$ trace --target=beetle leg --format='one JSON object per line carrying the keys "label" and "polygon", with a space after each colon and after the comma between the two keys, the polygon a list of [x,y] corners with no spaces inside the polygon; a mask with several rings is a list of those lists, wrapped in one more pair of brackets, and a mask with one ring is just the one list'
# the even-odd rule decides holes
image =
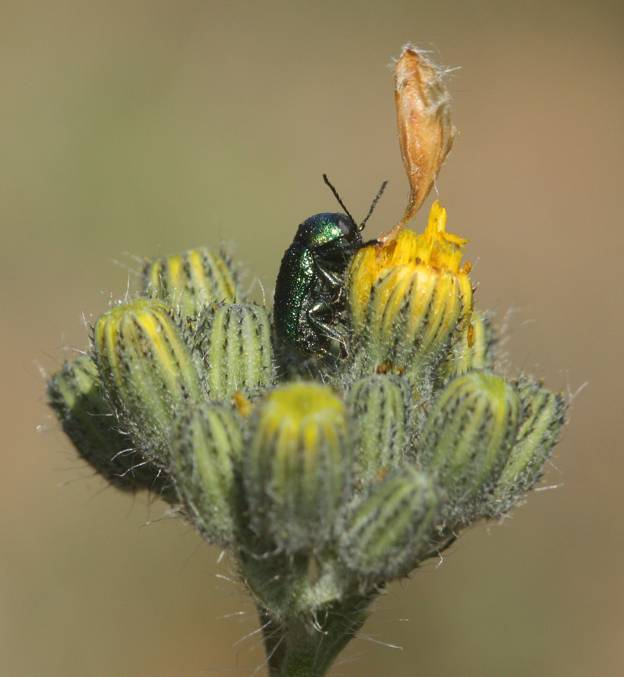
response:
{"label": "beetle leg", "polygon": [[339,343],[342,357],[346,357],[348,354],[347,344],[343,335],[337,330],[322,319],[322,315],[332,310],[331,304],[323,301],[318,301],[308,309],[307,314],[310,325],[316,329],[320,334]]}
{"label": "beetle leg", "polygon": [[338,304],[342,302],[344,291],[343,276],[325,268],[321,262],[317,259],[314,259],[315,268],[321,281],[325,283],[326,288],[335,292],[335,296],[331,300],[331,304]]}
{"label": "beetle leg", "polygon": [[326,282],[330,288],[339,288],[342,286],[343,280],[341,275],[334,272],[325,268],[318,258],[314,258],[314,262],[316,270],[320,278]]}

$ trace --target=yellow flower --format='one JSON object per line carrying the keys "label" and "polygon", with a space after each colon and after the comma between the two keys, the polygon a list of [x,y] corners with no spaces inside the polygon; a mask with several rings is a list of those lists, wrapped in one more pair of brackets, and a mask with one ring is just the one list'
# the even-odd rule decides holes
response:
{"label": "yellow flower", "polygon": [[348,291],[351,320],[355,338],[365,341],[368,356],[379,370],[403,371],[424,357],[431,358],[447,347],[456,330],[469,319],[472,307],[472,288],[469,276],[470,265],[461,263],[465,239],[446,231],[446,211],[437,201],[432,204],[427,227],[421,235],[405,229],[388,242],[365,247],[355,255],[348,272]]}

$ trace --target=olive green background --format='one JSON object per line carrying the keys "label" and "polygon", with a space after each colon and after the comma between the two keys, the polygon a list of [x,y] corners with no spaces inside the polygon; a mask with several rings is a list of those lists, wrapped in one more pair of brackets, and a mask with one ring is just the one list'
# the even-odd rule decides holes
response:
{"label": "olive green background", "polygon": [[87,341],[85,326],[134,280],[139,258],[227,240],[246,264],[248,285],[260,281],[268,300],[282,252],[305,216],[336,207],[320,176],[328,171],[355,215],[363,215],[382,178],[390,179],[389,189],[366,231],[372,236],[397,220],[408,196],[396,140],[390,62],[405,41],[412,40],[443,63],[463,67],[452,76],[455,121],[461,133],[438,183],[451,230],[468,238],[479,306],[494,308],[508,326],[506,349],[517,367],[542,375],[549,386],[575,392],[586,382],[546,480],[558,490],[540,492],[501,526],[481,526],[464,535],[438,568],[434,562],[392,587],[332,675],[347,677],[579,677],[624,675],[624,589],[622,345],[623,159],[623,14],[617,2],[499,1],[378,2],[2,1],[0,5],[0,300],[2,444],[0,482],[0,675],[24,677],[178,677],[264,674],[254,612],[226,561],[156,502],[116,494],[80,463],[45,408],[44,377]]}

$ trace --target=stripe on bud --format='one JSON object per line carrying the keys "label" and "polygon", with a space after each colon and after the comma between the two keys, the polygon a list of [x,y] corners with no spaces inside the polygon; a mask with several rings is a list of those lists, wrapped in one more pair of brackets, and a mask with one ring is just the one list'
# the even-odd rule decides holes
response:
{"label": "stripe on bud", "polygon": [[494,362],[497,338],[490,316],[478,311],[473,311],[469,321],[454,344],[447,359],[441,367],[441,371],[447,379],[462,375],[470,371],[492,369]]}
{"label": "stripe on bud", "polygon": [[110,397],[143,450],[153,455],[162,454],[176,414],[187,403],[199,400],[201,396],[199,378],[189,350],[182,340],[164,305],[156,301],[139,300],[113,308],[99,318],[95,326],[94,339],[96,360],[100,374]]}
{"label": "stripe on bud", "polygon": [[377,374],[366,377],[354,383],[349,391],[346,399],[351,420],[354,422],[354,447],[358,481],[366,483],[382,478],[387,473],[400,466],[404,458],[407,441],[406,396],[401,380],[393,376]]}
{"label": "stripe on bud", "polygon": [[386,580],[406,574],[423,558],[433,551],[436,538],[436,528],[441,506],[439,497],[432,481],[427,475],[409,467],[390,476],[380,483],[372,486],[366,495],[358,497],[349,505],[341,521],[339,553],[349,568],[361,575],[378,580]]}
{"label": "stripe on bud", "polygon": [[191,519],[205,538],[211,542],[226,546],[233,541],[235,529],[236,492],[235,481],[235,469],[239,461],[243,443],[241,428],[236,417],[230,409],[220,406],[201,405],[181,419],[172,438],[172,471],[178,491]]}
{"label": "stripe on bud", "polygon": [[506,464],[497,483],[493,500],[493,512],[499,514],[503,513],[510,509],[516,501],[535,486],[542,476],[545,462],[548,460],[565,424],[568,404],[562,395],[553,393],[535,382],[527,379],[520,382],[517,388],[523,408],[523,416],[518,432],[516,440]]}
{"label": "stripe on bud", "polygon": [[270,385],[274,378],[274,369],[270,322],[266,310],[261,306],[250,304],[227,304],[207,312],[201,317],[194,338],[194,349],[201,357],[206,375],[208,395],[214,400],[229,400],[237,391],[249,396],[254,396]]}
{"label": "stripe on bud", "polygon": [[181,254],[156,259],[147,263],[143,271],[143,292],[145,296],[163,301],[184,318],[192,318],[204,308],[213,304],[223,302],[231,303],[236,301],[238,295],[235,275],[229,259],[220,253],[216,253],[205,247],[189,250]]}
{"label": "stripe on bud", "polygon": [[517,431],[519,411],[519,401],[514,389],[501,378],[492,374],[481,372],[471,372],[452,381],[442,392],[432,409],[425,423],[421,442],[420,463],[428,471],[434,474],[454,505],[453,516],[463,520],[471,518],[482,509],[480,505],[491,492],[507,460]]}
{"label": "stripe on bud", "polygon": [[297,382],[273,390],[261,407],[250,443],[245,452],[243,468],[252,526],[257,535],[271,537],[277,546],[291,552],[319,546],[330,537],[336,511],[347,495],[350,487],[351,464],[344,404],[328,387],[313,383]]}
{"label": "stripe on bud", "polygon": [[172,495],[169,478],[153,464],[145,462],[135,451],[130,437],[121,433],[116,426],[117,420],[100,383],[96,365],[90,357],[82,355],[71,362],[66,362],[61,370],[52,377],[48,384],[48,400],[67,435],[82,458],[113,485],[122,490],[133,491],[148,489],[171,501]]}

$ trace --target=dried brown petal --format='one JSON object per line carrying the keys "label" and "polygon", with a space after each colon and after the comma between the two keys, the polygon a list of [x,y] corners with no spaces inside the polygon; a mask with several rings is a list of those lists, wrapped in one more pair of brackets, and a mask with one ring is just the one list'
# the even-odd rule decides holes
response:
{"label": "dried brown petal", "polygon": [[391,241],[415,214],[426,198],[452,145],[456,130],[450,120],[450,97],[444,78],[446,71],[426,58],[423,52],[410,45],[406,45],[395,65],[395,99],[400,146],[403,161],[410,185],[410,197],[404,214],[398,224],[378,239],[383,242]]}

